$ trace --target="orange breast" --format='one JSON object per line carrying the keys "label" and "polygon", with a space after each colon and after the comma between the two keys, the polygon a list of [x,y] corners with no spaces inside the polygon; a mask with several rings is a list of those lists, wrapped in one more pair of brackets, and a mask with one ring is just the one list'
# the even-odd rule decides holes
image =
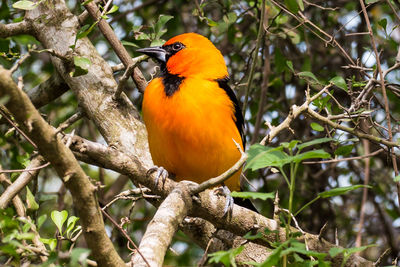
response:
{"label": "orange breast", "polygon": [[[178,181],[185,179],[194,181],[199,183],[222,173],[231,167],[240,157],[240,153],[237,149],[232,139],[241,145],[242,143],[240,135],[233,118],[234,111],[233,104],[223,89],[219,88],[217,82],[196,78],[185,78],[178,89],[170,98],[165,95],[161,78],[155,78],[145,90],[143,102],[143,117],[148,131],[150,151],[155,165],[163,167],[171,173],[175,174]],[[239,183],[240,171],[224,183],[232,190],[239,190]]]}

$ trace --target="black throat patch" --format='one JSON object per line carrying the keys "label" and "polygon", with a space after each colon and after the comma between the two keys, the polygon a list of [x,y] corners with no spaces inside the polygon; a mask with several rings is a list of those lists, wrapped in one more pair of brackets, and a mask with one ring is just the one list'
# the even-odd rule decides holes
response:
{"label": "black throat patch", "polygon": [[177,75],[171,74],[165,69],[166,70],[162,71],[161,78],[162,76],[162,82],[164,86],[164,90],[167,97],[168,97],[172,96],[175,92],[179,90],[179,87],[182,82],[185,78]]}

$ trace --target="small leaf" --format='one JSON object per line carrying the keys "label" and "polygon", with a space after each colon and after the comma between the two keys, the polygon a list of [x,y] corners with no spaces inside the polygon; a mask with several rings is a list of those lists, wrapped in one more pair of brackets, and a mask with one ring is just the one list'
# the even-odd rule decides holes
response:
{"label": "small leaf", "polygon": [[348,145],[346,145],[338,147],[335,151],[334,154],[338,156],[346,156],[350,154],[354,147],[354,145],[352,144]]}
{"label": "small leaf", "polygon": [[26,0],[20,0],[22,1],[18,1],[11,6],[16,9],[28,10],[32,10],[36,8],[37,6],[34,2]]}
{"label": "small leaf", "polygon": [[299,150],[302,150],[303,148],[319,144],[329,142],[335,140],[332,138],[328,138],[324,137],[326,138],[321,138],[315,139],[311,141],[301,144],[297,146]]}
{"label": "small leaf", "polygon": [[301,11],[304,11],[304,5],[302,0],[297,0],[298,5]]}
{"label": "small leaf", "polygon": [[57,227],[60,234],[62,234],[62,229],[63,225],[67,219],[68,215],[68,212],[65,210],[64,210],[60,212],[56,210],[55,210],[51,212],[51,218],[53,222],[54,222]]}
{"label": "small leaf", "polygon": [[299,6],[297,1],[295,0],[284,0],[285,4],[290,11],[294,13],[297,13],[299,10]]}
{"label": "small leaf", "polygon": [[257,232],[254,236],[251,232],[246,233],[243,237],[244,239],[251,240],[259,239],[263,238],[263,234],[261,232]]}
{"label": "small leaf", "polygon": [[400,182],[400,174],[395,177],[394,178],[394,182]]}
{"label": "small leaf", "polygon": [[91,250],[86,248],[74,248],[73,250],[72,248],[71,255],[70,266],[87,266],[87,264],[86,262]]}
{"label": "small leaf", "polygon": [[112,8],[105,14],[111,14],[117,11],[119,8],[117,5],[113,5]]}
{"label": "small leaf", "polygon": [[70,233],[74,228],[76,223],[79,219],[79,218],[75,216],[71,216],[72,217],[69,217],[67,222],[67,226],[66,233],[68,237]]}
{"label": "small leaf", "polygon": [[347,85],[343,77],[339,76],[336,76],[329,81],[334,84],[336,86],[346,91],[347,92],[348,90]]}
{"label": "small leaf", "polygon": [[131,46],[136,48],[140,47],[139,46],[131,42],[122,40],[121,43],[125,46]]}
{"label": "small leaf", "polygon": [[8,95],[6,95],[0,98],[0,105],[4,105],[7,104],[10,98],[10,96]]}
{"label": "small leaf", "polygon": [[267,147],[257,144],[251,146],[248,152],[249,157],[246,165],[245,169],[250,169],[254,171],[255,170],[266,167],[276,167],[280,168],[290,162],[291,159],[289,157],[285,152],[283,152],[281,147],[275,148]]}
{"label": "small leaf", "polygon": [[30,210],[37,210],[39,207],[38,203],[36,201],[34,196],[30,190],[29,187],[26,187],[26,196],[27,208]]}
{"label": "small leaf", "polygon": [[74,60],[75,70],[72,74],[72,77],[76,77],[87,74],[88,73],[88,69],[91,64],[91,61],[88,59],[84,57],[74,56]]}
{"label": "small leaf", "polygon": [[51,251],[55,251],[53,250],[55,249],[57,244],[57,240],[53,238],[52,239],[40,238],[39,238],[41,242],[48,245]]}
{"label": "small leaf", "polygon": [[339,254],[343,253],[344,249],[339,247],[333,247],[329,250],[329,254],[331,257],[335,257]]}
{"label": "small leaf", "polygon": [[161,32],[162,28],[164,27],[166,23],[174,17],[169,15],[165,15],[161,14],[158,19],[154,27],[154,33],[156,34],[156,38],[154,39],[159,39],[162,35],[165,32]]}
{"label": "small leaf", "polygon": [[352,185],[354,186],[341,187],[319,193],[318,196],[322,198],[326,198],[341,195],[346,194],[347,192],[355,190],[363,187],[372,188],[371,186],[357,185]]}
{"label": "small leaf", "polygon": [[293,63],[290,61],[286,61],[286,64],[291,71],[294,72]]}
{"label": "small leaf", "polygon": [[40,216],[37,221],[37,229],[39,230],[40,228],[46,220],[47,218],[47,214],[44,214]]}
{"label": "small leaf", "polygon": [[366,249],[371,247],[375,247],[377,245],[373,244],[370,244],[372,245],[368,245],[359,247],[354,247],[346,249],[346,254],[350,255],[356,253],[356,252],[360,252]]}
{"label": "small leaf", "polygon": [[311,125],[310,125],[313,130],[320,132],[324,131],[324,127],[319,124],[315,122],[312,122]]}
{"label": "small leaf", "polygon": [[240,246],[240,247],[233,249],[232,249],[225,251],[220,251],[213,253],[209,254],[209,263],[222,263],[226,266],[236,266],[235,259],[235,257],[241,253],[244,248],[244,246]]}
{"label": "small leaf", "polygon": [[273,192],[268,193],[256,192],[231,192],[230,196],[231,195],[233,197],[237,197],[245,199],[250,199],[248,198],[255,199],[262,199],[260,200],[274,199],[275,197],[275,193]]}
{"label": "small leaf", "polygon": [[313,83],[320,83],[319,81],[313,73],[308,71],[303,71],[305,72],[299,72],[297,75],[301,78]]}
{"label": "small leaf", "polygon": [[323,149],[319,149],[317,150],[313,150],[298,154],[293,157],[293,161],[297,163],[307,159],[311,159],[320,158],[324,159],[329,158],[331,157],[329,153],[325,152]]}
{"label": "small leaf", "polygon": [[368,4],[366,5],[371,4],[378,2],[380,0],[365,0],[365,4]]}

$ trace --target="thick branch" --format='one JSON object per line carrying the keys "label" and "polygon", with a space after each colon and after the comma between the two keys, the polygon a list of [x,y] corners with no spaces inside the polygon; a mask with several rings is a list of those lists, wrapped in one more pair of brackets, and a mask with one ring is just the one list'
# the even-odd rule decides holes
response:
{"label": "thick branch", "polygon": [[32,30],[32,28],[29,23],[28,24],[25,20],[20,22],[7,24],[0,23],[0,38],[5,38],[16,35],[25,34],[31,34]]}
{"label": "thick branch", "polygon": [[[130,66],[135,65],[131,57],[125,48],[115,34],[108,22],[100,17],[101,13],[97,6],[94,2],[90,2],[84,6],[91,16],[97,21],[99,21],[98,26],[100,30],[104,36],[108,41],[126,68]],[[133,71],[132,76],[133,80],[137,87],[140,92],[144,92],[147,85],[147,83],[143,75],[139,69],[136,66]]]}
{"label": "thick branch", "polygon": [[56,70],[51,77],[47,80],[39,85],[28,91],[27,93],[35,107],[39,108],[51,102],[59,97],[69,90],[69,87],[64,81]]}
{"label": "thick branch", "polygon": [[[155,193],[165,197],[175,188],[177,183],[169,179],[163,183],[155,184],[156,174],[151,175],[150,177],[145,175],[147,171],[140,163],[137,158],[130,157],[121,152],[101,144],[92,142],[79,137],[75,136],[72,143],[71,148],[78,159],[94,165],[110,169],[129,176],[133,183],[143,185],[149,188]],[[214,194],[214,190],[206,190],[198,195],[199,201],[193,202],[193,207],[189,215],[199,217],[211,222],[218,228],[227,230],[237,235],[241,236],[249,232],[259,232],[264,233],[265,228],[273,231],[278,228],[277,222],[245,208],[235,205],[232,211],[231,217],[223,216],[222,211],[225,205],[225,198]],[[320,238],[316,235],[306,234],[308,247],[312,250],[323,252],[328,252],[334,245]],[[349,266],[364,264],[363,266],[371,266],[372,263],[360,257],[351,257],[346,265]],[[341,257],[334,258],[334,266],[340,266]],[[269,235],[264,238],[269,241],[275,241],[275,235]],[[285,241],[285,230],[282,228],[280,239]],[[268,246],[268,242],[260,240],[261,244]]]}
{"label": "thick branch", "polygon": [[95,187],[91,184],[89,180],[72,153],[57,136],[54,129],[42,118],[25,93],[20,90],[11,78],[10,72],[0,66],[0,98],[7,96],[9,100],[6,106],[13,115],[16,121],[22,129],[38,146],[39,151],[44,158],[51,163],[70,191],[72,195],[75,207],[81,220],[82,225],[86,241],[92,252],[93,256],[100,266],[122,266],[124,263],[115,250],[111,241],[108,237],[105,229],[100,209],[97,200]]}
{"label": "thick branch", "polygon": [[[112,98],[113,94],[117,88],[117,84],[114,78],[111,68],[97,52],[95,48],[88,38],[83,38],[78,40],[74,51],[74,55],[84,57],[90,60],[91,64],[88,68],[88,74],[77,77],[70,77],[70,63],[53,56],[51,56],[52,63],[65,82],[76,95],[79,105],[90,120],[94,122],[107,143],[131,155],[142,155],[141,162],[146,166],[152,166],[151,158],[149,153],[145,128],[139,118],[139,114],[125,94],[121,94],[121,96],[116,102]],[[32,25],[35,36],[42,44],[45,48],[55,52],[61,55],[65,55],[71,52],[70,45],[74,44],[76,35],[79,28],[79,23],[77,19],[70,11],[63,0],[54,0],[50,6],[42,2],[37,8],[26,13],[26,20]],[[41,19],[46,15],[46,20]]]}
{"label": "thick branch", "polygon": [[[191,199],[188,188],[183,184],[179,184],[168,196],[162,203],[151,221],[147,227],[139,247],[140,251],[151,266],[162,266],[163,261],[167,250],[171,243],[172,239],[180,224],[186,216],[191,207]],[[147,265],[142,256],[137,254],[132,259],[133,266],[137,267],[140,266],[147,266]]]}

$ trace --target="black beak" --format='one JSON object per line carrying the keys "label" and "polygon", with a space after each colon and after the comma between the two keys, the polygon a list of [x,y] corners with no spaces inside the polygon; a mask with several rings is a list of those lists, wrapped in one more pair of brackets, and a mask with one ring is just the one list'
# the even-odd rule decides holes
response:
{"label": "black beak", "polygon": [[147,48],[144,48],[136,50],[136,51],[144,54],[156,59],[162,63],[165,63],[166,61],[166,52],[163,48],[159,47],[151,47]]}

